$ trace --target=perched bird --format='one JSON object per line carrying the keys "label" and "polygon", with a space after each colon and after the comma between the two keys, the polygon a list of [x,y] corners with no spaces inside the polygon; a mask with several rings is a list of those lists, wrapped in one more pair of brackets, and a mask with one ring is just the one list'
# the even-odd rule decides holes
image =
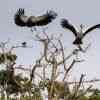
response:
{"label": "perched bird", "polygon": [[20,26],[21,27],[26,27],[24,26],[29,27],[42,26],[44,26],[52,22],[53,19],[54,21],[55,17],[56,19],[57,13],[55,13],[55,12],[51,10],[52,11],[47,11],[47,13],[40,16],[29,16],[29,17],[25,15],[25,13],[24,9],[20,8],[19,8],[15,15],[14,20],[16,25]]}
{"label": "perched bird", "polygon": [[23,48],[27,47],[27,42],[22,42],[21,45],[22,43],[22,47],[25,47]]}
{"label": "perched bird", "polygon": [[78,45],[84,44],[83,43],[82,39],[87,35],[87,34],[95,29],[100,28],[100,24],[97,24],[87,29],[83,32],[83,25],[80,25],[81,30],[79,31],[77,31],[75,27],[71,24],[69,23],[67,19],[62,19],[61,22],[61,26],[66,29],[70,30],[74,35],[75,37],[75,41],[74,39],[73,44]]}

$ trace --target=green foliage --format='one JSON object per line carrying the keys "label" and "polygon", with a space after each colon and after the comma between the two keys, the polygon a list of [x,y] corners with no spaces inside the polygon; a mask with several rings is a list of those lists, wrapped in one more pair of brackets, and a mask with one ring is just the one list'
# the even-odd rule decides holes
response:
{"label": "green foliage", "polygon": [[[10,95],[11,93],[15,93],[17,92],[20,91],[20,86],[16,82],[16,81],[20,83],[21,80],[23,80],[21,77],[22,76],[16,75],[16,76],[12,76],[12,72],[9,71],[9,70],[2,70],[0,71],[0,84],[3,87],[6,86],[6,92],[8,92]],[[17,80],[15,81],[15,80]],[[6,85],[7,85],[7,86]]]}
{"label": "green foliage", "polygon": [[17,58],[16,54],[6,53],[0,53],[0,64],[5,63],[7,60],[11,62],[14,62]]}
{"label": "green foliage", "polygon": [[37,87],[36,86],[32,92],[33,94],[32,98],[35,100],[43,100],[43,99],[41,95],[40,88]]}
{"label": "green foliage", "polygon": [[20,100],[30,100],[30,97],[28,96],[21,96]]}
{"label": "green foliage", "polygon": [[0,73],[0,85],[4,86],[8,79],[8,72],[4,70],[1,70]]}
{"label": "green foliage", "polygon": [[10,62],[14,62],[17,58],[18,57],[14,54],[8,54],[10,53],[6,54],[7,58],[7,60],[12,61]]}
{"label": "green foliage", "polygon": [[88,97],[85,96],[81,96],[79,100],[88,100]]}
{"label": "green foliage", "polygon": [[6,97],[2,96],[1,95],[0,100],[5,100],[5,98]]}
{"label": "green foliage", "polygon": [[56,95],[57,96],[60,98],[64,98],[66,92],[68,92],[69,92],[69,88],[67,91],[65,89],[65,84],[62,82],[54,81],[53,88],[52,85],[51,81],[47,79],[48,80],[40,81],[39,85],[41,89],[47,88],[49,94],[51,91],[51,87],[52,89],[52,94],[53,92],[52,96]]}
{"label": "green foliage", "polygon": [[99,94],[93,95],[89,97],[89,100],[100,100],[100,92]]}

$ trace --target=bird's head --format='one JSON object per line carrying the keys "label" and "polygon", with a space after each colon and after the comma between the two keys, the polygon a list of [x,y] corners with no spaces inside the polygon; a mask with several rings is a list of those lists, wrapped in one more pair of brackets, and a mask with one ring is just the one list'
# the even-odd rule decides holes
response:
{"label": "bird's head", "polygon": [[80,28],[83,29],[84,27],[84,25],[82,24],[80,24]]}
{"label": "bird's head", "polygon": [[47,14],[50,18],[51,16],[53,20],[54,19],[57,17],[57,13],[52,10],[48,10],[50,11],[47,11]]}

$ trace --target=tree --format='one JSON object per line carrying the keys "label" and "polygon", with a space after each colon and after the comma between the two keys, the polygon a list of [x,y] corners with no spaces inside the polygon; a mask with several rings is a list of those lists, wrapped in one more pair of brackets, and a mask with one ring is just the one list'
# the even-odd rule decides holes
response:
{"label": "tree", "polygon": [[[35,37],[36,41],[40,43],[41,48],[42,47],[40,56],[30,65],[29,69],[24,67],[26,66],[24,65],[17,65],[15,60],[19,59],[17,55],[13,53],[14,49],[18,49],[19,47],[24,48],[24,49],[28,47],[27,42],[23,41],[20,45],[13,46],[12,45],[10,49],[6,48],[9,42],[1,42],[0,45],[0,50],[1,48],[0,55],[0,64],[2,67],[5,66],[5,70],[1,70],[0,73],[0,79],[1,99],[6,99],[5,97],[7,96],[7,100],[11,100],[12,98],[11,96],[14,95],[13,98],[14,100],[47,100],[45,99],[52,100],[62,100],[60,99],[67,100],[90,100],[95,99],[95,100],[99,98],[99,94],[97,92],[93,94],[89,97],[85,96],[89,93],[92,88],[91,84],[88,88],[84,88],[84,83],[89,83],[97,81],[100,81],[100,80],[84,80],[85,75],[82,73],[80,77],[79,81],[69,80],[69,77],[73,68],[76,63],[82,63],[84,60],[80,58],[78,54],[81,52],[82,53],[86,53],[88,46],[86,48],[82,48],[80,44],[77,46],[68,54],[66,48],[64,47],[64,43],[61,38],[62,38],[62,34],[61,34],[57,37],[52,36],[47,33],[45,28],[43,29],[41,33],[36,35]],[[32,24],[31,28],[35,22],[35,26],[42,26],[42,24],[47,24],[57,17],[56,13],[55,13],[47,12],[47,14],[42,16],[35,17],[35,21],[33,16],[27,17],[24,13],[24,9],[19,9],[15,15],[14,20],[16,25],[23,26],[23,27],[28,26],[30,22]],[[24,72],[29,70],[29,74],[28,77],[23,77],[23,75],[21,74],[17,74],[15,73],[16,69],[18,69]],[[67,28],[67,26],[62,26],[69,29],[73,32],[76,30],[73,30],[73,26],[69,24]],[[80,39],[77,33],[76,39],[79,43],[83,39],[83,35]],[[99,28],[100,24],[98,24],[97,27],[93,27],[87,30],[86,32],[88,32],[95,28]],[[43,94],[44,90],[46,90],[46,94]],[[66,62],[68,61],[69,59],[71,63]],[[67,23],[62,23],[63,25]],[[51,18],[49,20],[48,16],[49,17]],[[39,81],[37,83],[36,79],[37,80]],[[62,71],[59,69],[63,69]],[[82,34],[85,35],[86,33]],[[38,71],[39,69],[40,73]],[[62,75],[62,77],[59,76]],[[79,39],[78,41],[77,38]]]}

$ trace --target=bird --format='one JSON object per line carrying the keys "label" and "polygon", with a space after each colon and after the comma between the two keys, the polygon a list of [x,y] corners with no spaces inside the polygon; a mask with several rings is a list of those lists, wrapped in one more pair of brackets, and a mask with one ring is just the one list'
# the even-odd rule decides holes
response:
{"label": "bird", "polygon": [[73,42],[74,45],[78,45],[79,46],[83,44],[83,39],[87,34],[95,29],[100,28],[100,24],[97,24],[90,27],[83,32],[83,25],[81,24],[80,26],[81,30],[79,31],[77,31],[75,27],[70,23],[69,22],[67,19],[62,19],[61,22],[61,26],[66,29],[67,29],[73,33],[75,37],[75,40]]}
{"label": "bird", "polygon": [[25,14],[25,10],[23,8],[19,8],[16,13],[14,17],[15,24],[21,27],[30,27],[31,28],[37,26],[43,26],[47,25],[53,21],[57,16],[57,15],[58,14],[53,11],[52,10],[48,11],[44,14],[40,16],[26,16]]}
{"label": "bird", "polygon": [[21,43],[22,47],[25,47],[23,48],[27,47],[27,41],[26,43],[25,41]]}

